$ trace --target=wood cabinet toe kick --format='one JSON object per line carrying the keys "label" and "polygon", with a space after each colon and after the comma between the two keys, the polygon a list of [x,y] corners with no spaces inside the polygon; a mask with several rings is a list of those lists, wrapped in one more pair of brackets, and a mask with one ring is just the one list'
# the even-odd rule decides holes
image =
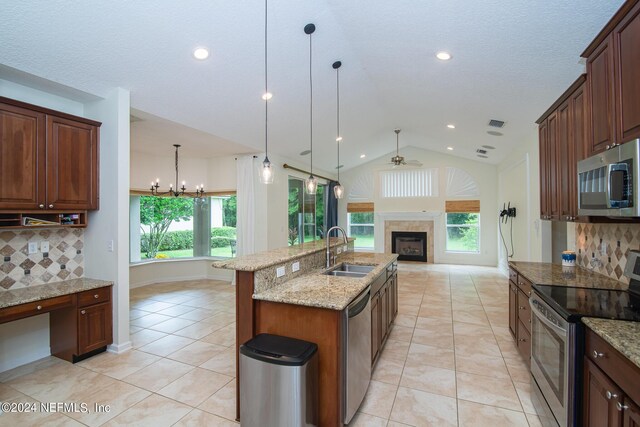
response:
{"label": "wood cabinet toe kick", "polygon": [[73,363],[84,359],[105,350],[107,346],[113,342],[112,323],[112,285],[103,287],[44,299],[15,305],[0,309],[0,324],[43,314],[49,313],[50,344],[52,355]]}

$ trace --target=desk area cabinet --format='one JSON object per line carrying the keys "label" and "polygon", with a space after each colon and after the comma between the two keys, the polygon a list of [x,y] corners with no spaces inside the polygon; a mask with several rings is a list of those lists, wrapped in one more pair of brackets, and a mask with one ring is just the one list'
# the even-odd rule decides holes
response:
{"label": "desk area cabinet", "polygon": [[[107,345],[113,342],[112,325],[112,283],[86,279],[75,279],[64,283],[59,287],[65,289],[64,294],[22,303],[21,298],[32,299],[31,294],[38,292],[38,288],[49,293],[56,288],[56,284],[34,286],[33,289],[21,289],[5,292],[12,295],[5,297],[12,302],[6,303],[0,299],[0,324],[41,314],[49,313],[51,355],[73,363],[84,359],[105,350]],[[88,287],[92,289],[82,290]],[[12,298],[14,294],[18,297]]]}

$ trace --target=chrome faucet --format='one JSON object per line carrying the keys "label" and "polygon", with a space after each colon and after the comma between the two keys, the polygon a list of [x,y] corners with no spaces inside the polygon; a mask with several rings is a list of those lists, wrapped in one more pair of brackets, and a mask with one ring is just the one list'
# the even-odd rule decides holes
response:
{"label": "chrome faucet", "polygon": [[337,257],[336,256],[332,257],[330,246],[330,234],[333,230],[337,230],[341,231],[343,236],[344,244],[348,244],[346,233],[344,229],[338,226],[333,226],[327,231],[325,239],[326,239],[326,267],[329,268],[334,264]]}

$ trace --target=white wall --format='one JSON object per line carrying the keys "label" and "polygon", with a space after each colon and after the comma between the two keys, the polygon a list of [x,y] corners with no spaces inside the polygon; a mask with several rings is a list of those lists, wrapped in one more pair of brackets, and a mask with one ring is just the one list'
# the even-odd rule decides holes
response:
{"label": "white wall", "polygon": [[339,222],[342,226],[347,224],[346,206],[350,188],[367,175],[373,176],[373,200],[376,212],[444,212],[446,198],[446,167],[454,167],[464,170],[474,178],[480,190],[479,198],[481,207],[480,218],[481,223],[480,246],[480,254],[449,253],[445,251],[445,231],[444,214],[434,218],[434,244],[435,248],[434,259],[436,263],[487,265],[497,266],[497,205],[496,189],[498,185],[496,166],[413,147],[403,148],[403,154],[406,158],[420,161],[424,168],[439,168],[439,193],[438,197],[412,198],[379,198],[379,172],[390,169],[387,163],[387,156],[373,160],[361,166],[341,173],[341,182],[345,188],[347,196],[339,205]]}
{"label": "white wall", "polygon": [[[503,203],[511,201],[513,206],[517,207],[517,216],[513,221],[514,251],[513,260],[535,262],[550,261],[550,250],[543,251],[543,246],[550,249],[551,235],[551,226],[549,221],[540,221],[539,151],[537,126],[533,125],[529,136],[516,145],[515,149],[498,167],[498,203],[501,208]],[[507,261],[504,249],[500,241],[500,267],[504,272],[507,268]],[[508,240],[508,231],[505,236]],[[510,250],[510,242],[508,244]]]}
{"label": "white wall", "polygon": [[[85,235],[85,249],[92,256],[85,256],[85,272],[88,277],[113,281],[113,342],[110,351],[121,352],[130,348],[129,333],[129,183],[130,157],[130,95],[127,90],[116,88],[103,101],[87,103],[85,107],[86,113],[102,123],[100,134],[100,210],[89,213],[88,226]],[[113,251],[108,250],[109,242],[113,242]]]}

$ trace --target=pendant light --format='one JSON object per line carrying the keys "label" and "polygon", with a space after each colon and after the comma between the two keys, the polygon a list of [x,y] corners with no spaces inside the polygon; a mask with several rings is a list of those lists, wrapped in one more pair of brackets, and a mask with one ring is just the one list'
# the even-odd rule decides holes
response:
{"label": "pendant light", "polygon": [[313,90],[312,67],[312,35],[316,28],[314,24],[310,23],[305,26],[304,29],[305,34],[309,35],[309,71],[310,93],[310,176],[305,181],[305,190],[307,194],[316,194],[318,182],[317,179],[313,174]]}
{"label": "pendant light", "polygon": [[267,42],[268,16],[267,11],[268,11],[267,2],[269,0],[265,0],[265,23],[264,27],[265,31],[264,42],[265,40],[264,49],[264,67],[265,87],[265,91],[262,97],[265,102],[265,157],[262,164],[261,177],[261,182],[265,184],[269,184],[273,183],[274,177],[274,171],[271,163],[268,157],[268,103],[272,96],[268,91],[268,82],[267,61],[268,57]]}
{"label": "pendant light", "polygon": [[332,64],[332,66],[336,71],[336,81],[337,117],[337,130],[336,134],[337,156],[337,168],[338,178],[335,186],[334,187],[334,194],[337,199],[342,199],[344,194],[344,189],[339,180],[340,178],[340,144],[342,140],[342,137],[340,133],[340,102],[339,79],[339,68],[342,66],[341,61],[337,61]]}

